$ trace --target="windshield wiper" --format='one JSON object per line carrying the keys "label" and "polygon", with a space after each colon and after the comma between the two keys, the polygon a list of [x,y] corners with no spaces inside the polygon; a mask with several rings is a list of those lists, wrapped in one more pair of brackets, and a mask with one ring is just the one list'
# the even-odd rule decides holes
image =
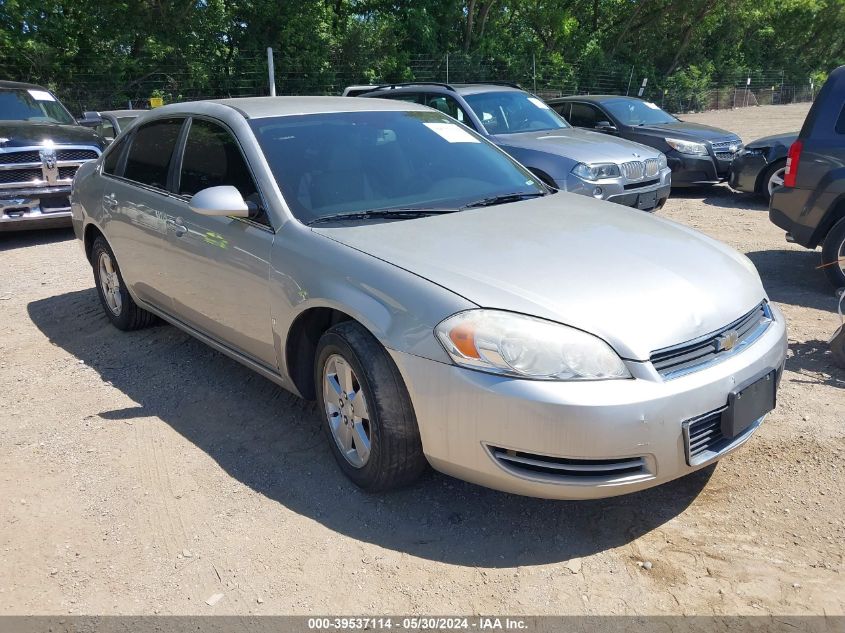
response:
{"label": "windshield wiper", "polygon": [[409,219],[433,215],[445,214],[455,212],[459,210],[454,208],[434,208],[396,207],[398,208],[376,209],[358,212],[344,213],[320,217],[307,223],[308,226],[320,223],[336,221],[357,221],[371,219],[382,219],[387,218],[394,219]]}
{"label": "windshield wiper", "polygon": [[462,209],[485,207],[514,202],[532,198],[541,197],[548,194],[544,192],[515,192],[486,198],[464,205]]}

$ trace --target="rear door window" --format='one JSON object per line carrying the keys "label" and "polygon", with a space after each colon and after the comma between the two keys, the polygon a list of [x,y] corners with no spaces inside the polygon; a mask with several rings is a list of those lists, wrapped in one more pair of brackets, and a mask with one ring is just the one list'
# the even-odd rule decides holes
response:
{"label": "rear door window", "polygon": [[184,119],[180,118],[172,118],[153,121],[139,127],[133,136],[124,171],[124,178],[158,189],[167,190],[168,174],[172,158]]}
{"label": "rear door window", "polygon": [[124,151],[126,147],[128,137],[124,136],[124,137],[109,147],[104,158],[103,165],[103,173],[111,175],[120,175],[118,172],[121,156],[125,153]]}
{"label": "rear door window", "polygon": [[572,103],[571,111],[569,119],[569,123],[574,126],[594,129],[598,121],[608,119],[598,109],[590,105],[582,103]]}
{"label": "rear door window", "polygon": [[564,103],[550,104],[550,107],[567,120],[571,125],[570,114],[571,104],[568,102],[562,102]]}

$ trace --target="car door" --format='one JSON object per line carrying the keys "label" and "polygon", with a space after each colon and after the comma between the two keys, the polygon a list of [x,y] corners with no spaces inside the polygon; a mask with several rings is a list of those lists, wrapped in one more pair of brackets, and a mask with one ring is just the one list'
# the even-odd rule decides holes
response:
{"label": "car door", "polygon": [[176,202],[167,220],[166,243],[167,291],[172,300],[173,317],[277,372],[277,361],[272,337],[268,287],[270,250],[275,236],[266,214],[260,211],[253,218],[213,217],[201,215],[191,210],[189,203],[191,196],[208,187],[227,185],[235,186],[245,199],[259,210],[265,206],[236,138],[221,122],[195,116],[189,123],[175,169],[174,191]]}
{"label": "car door", "polygon": [[170,299],[164,288],[166,284],[166,271],[163,254],[167,217],[176,202],[168,189],[168,179],[177,143],[185,117],[155,119],[143,125],[113,148],[106,157],[103,167],[103,222],[108,240],[115,254],[125,280],[134,296],[142,301],[166,311],[170,310]]}

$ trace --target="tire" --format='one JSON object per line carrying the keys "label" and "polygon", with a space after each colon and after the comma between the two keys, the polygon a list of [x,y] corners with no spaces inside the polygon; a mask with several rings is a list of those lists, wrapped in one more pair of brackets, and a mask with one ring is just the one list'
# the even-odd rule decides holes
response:
{"label": "tire", "polygon": [[786,166],[785,160],[781,160],[773,163],[765,171],[761,179],[760,192],[767,202],[770,200],[773,186],[783,186],[783,177]]}
{"label": "tire", "polygon": [[324,419],[323,425],[336,460],[344,474],[359,487],[369,492],[382,492],[407,486],[419,478],[427,467],[414,411],[401,375],[384,348],[363,326],[353,321],[346,321],[331,327],[321,338],[316,349],[315,384],[318,405]]}
{"label": "tire", "polygon": [[831,229],[828,233],[822,245],[822,260],[823,270],[834,288],[841,288],[845,287],[845,262],[841,261],[837,264],[836,261],[845,258],[845,218],[838,221]]}
{"label": "tire", "polygon": [[121,330],[126,331],[136,330],[150,326],[156,321],[156,317],[151,313],[139,307],[133,300],[129,294],[114,253],[106,241],[101,235],[95,239],[92,249],[92,263],[95,285],[106,316],[114,326]]}

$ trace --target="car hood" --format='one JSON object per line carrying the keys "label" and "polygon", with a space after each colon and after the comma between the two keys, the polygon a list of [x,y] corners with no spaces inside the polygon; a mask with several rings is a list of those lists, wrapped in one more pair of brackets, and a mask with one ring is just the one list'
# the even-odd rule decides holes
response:
{"label": "car hood", "polygon": [[798,131],[795,132],[768,136],[758,139],[746,145],[746,147],[752,148],[761,147],[770,147],[778,145],[789,147],[798,137]]}
{"label": "car hood", "polygon": [[493,136],[492,140],[506,150],[510,147],[545,152],[570,158],[576,161],[588,163],[611,162],[623,163],[636,158],[635,153],[642,159],[658,157],[659,152],[653,148],[605,134],[572,128],[563,128],[558,130],[537,132],[530,132]]}
{"label": "car hood", "polygon": [[0,138],[8,139],[0,147],[4,149],[16,147],[39,146],[48,140],[57,145],[89,145],[102,148],[104,144],[102,139],[96,132],[80,125],[19,121],[0,121]]}
{"label": "car hood", "polygon": [[766,296],[756,270],[750,260],[717,241],[678,224],[637,211],[572,194],[560,193],[533,200],[411,220],[312,229],[320,234],[430,280],[482,307],[506,310],[541,317],[588,331],[608,341],[625,359],[646,360],[652,351],[684,342],[719,329],[751,310]]}
{"label": "car hood", "polygon": [[651,125],[639,126],[632,128],[635,132],[651,136],[676,138],[682,140],[700,141],[705,140],[714,141],[723,140],[729,138],[738,138],[737,134],[719,128],[690,122],[678,121],[678,122],[656,125]]}

